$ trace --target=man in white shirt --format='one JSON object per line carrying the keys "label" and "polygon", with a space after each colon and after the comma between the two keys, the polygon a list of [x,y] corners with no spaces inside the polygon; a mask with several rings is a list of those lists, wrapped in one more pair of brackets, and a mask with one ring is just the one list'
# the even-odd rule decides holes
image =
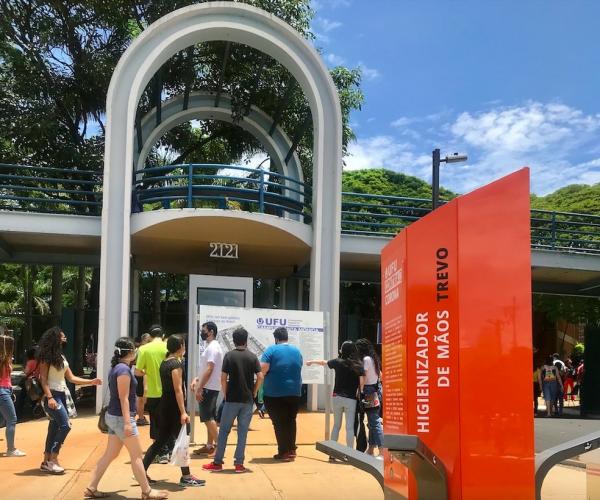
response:
{"label": "man in white shirt", "polygon": [[221,387],[221,376],[223,357],[223,353],[219,344],[216,340],[217,334],[217,325],[211,321],[201,325],[201,338],[206,342],[204,350],[199,358],[197,376],[192,383],[192,389],[195,393],[196,399],[199,403],[199,412],[200,420],[207,426],[207,440],[206,445],[194,451],[194,454],[205,454],[210,457],[214,455],[218,433],[218,429],[216,421],[217,401]]}

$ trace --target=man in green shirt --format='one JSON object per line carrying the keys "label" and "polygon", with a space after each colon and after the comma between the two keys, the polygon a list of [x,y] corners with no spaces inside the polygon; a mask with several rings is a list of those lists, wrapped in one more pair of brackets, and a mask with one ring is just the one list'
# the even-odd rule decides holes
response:
{"label": "man in green shirt", "polygon": [[162,388],[160,374],[160,365],[165,360],[167,352],[166,344],[163,340],[163,331],[160,325],[155,324],[151,326],[149,333],[152,337],[152,341],[140,347],[138,353],[135,371],[135,376],[145,376],[147,387],[147,400],[146,404],[150,417],[150,437],[154,440],[158,438],[158,420],[160,416],[158,412],[158,407],[162,394]]}

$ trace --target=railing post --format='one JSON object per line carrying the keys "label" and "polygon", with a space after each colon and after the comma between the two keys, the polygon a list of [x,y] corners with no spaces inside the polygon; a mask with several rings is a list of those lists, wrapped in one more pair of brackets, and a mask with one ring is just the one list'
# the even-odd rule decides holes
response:
{"label": "railing post", "polygon": [[264,213],[264,174],[262,170],[260,170],[260,174],[259,195],[259,211],[260,213]]}
{"label": "railing post", "polygon": [[556,245],[556,212],[554,211],[552,212],[551,223],[551,246],[553,249]]}
{"label": "railing post", "polygon": [[187,207],[189,208],[193,208],[193,164],[188,164],[188,186]]}

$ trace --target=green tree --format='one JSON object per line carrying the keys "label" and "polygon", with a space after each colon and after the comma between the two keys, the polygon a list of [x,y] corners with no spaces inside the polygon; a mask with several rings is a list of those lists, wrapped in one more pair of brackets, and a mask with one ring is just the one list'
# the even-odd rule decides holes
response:
{"label": "green tree", "polygon": [[[346,231],[374,233],[396,233],[400,229],[428,213],[431,209],[431,186],[425,182],[415,177],[380,168],[343,172],[342,187],[344,192],[356,194],[343,196],[343,216],[342,228]],[[441,198],[447,200],[454,198],[456,194],[441,188]]]}
{"label": "green tree", "polygon": [[531,204],[532,208],[545,210],[569,212],[594,215],[600,215],[600,183],[593,185],[570,185],[559,189],[545,196],[540,196],[532,195],[531,200]]}
{"label": "green tree", "polygon": [[[112,72],[128,44],[153,22],[175,9],[203,1],[181,0],[6,0],[0,3],[0,81],[3,91],[0,95],[0,161],[101,171],[104,143],[105,98]],[[188,90],[211,90],[231,94],[233,101],[233,118],[242,120],[252,103],[274,116],[283,100],[287,104],[279,122],[290,137],[299,137],[298,152],[309,181],[311,172],[312,128],[308,104],[300,88],[287,70],[273,59],[245,45],[216,41],[196,45],[174,55],[159,71],[149,84],[140,101],[138,114],[143,115],[156,105],[158,98],[167,99]],[[166,148],[172,152],[168,160],[236,162],[260,149],[260,145],[237,127],[213,121],[206,121],[197,130],[188,123],[162,138],[150,158],[150,164],[160,164],[160,152]],[[264,9],[283,19],[310,41],[314,38],[309,26],[313,15],[309,0],[247,0],[248,3]],[[348,118],[351,110],[360,108],[363,98],[360,88],[360,70],[341,68],[332,69],[332,76],[339,89],[344,123],[344,149],[353,137]],[[222,64],[227,52],[227,65]]]}

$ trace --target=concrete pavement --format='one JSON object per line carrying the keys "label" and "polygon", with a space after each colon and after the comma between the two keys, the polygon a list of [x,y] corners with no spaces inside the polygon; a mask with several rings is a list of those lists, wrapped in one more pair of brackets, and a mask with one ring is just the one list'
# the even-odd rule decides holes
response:
{"label": "concrete pavement", "polygon": [[[230,469],[220,473],[205,473],[200,467],[207,459],[191,459],[191,469],[194,474],[208,481],[205,487],[185,489],[178,487],[179,469],[169,465],[153,464],[149,470],[150,477],[161,481],[156,487],[170,491],[170,498],[179,499],[195,498],[260,500],[269,499],[383,499],[382,489],[373,477],[349,465],[340,463],[330,464],[326,456],[315,450],[315,441],[323,439],[324,415],[317,413],[299,414],[298,425],[298,457],[294,463],[279,463],[271,458],[277,452],[271,421],[253,418],[246,451],[246,466],[252,471],[244,474],[233,474]],[[4,500],[47,499],[68,500],[81,499],[93,468],[104,450],[106,437],[96,429],[97,417],[89,414],[72,420],[72,429],[61,452],[61,464],[68,472],[63,476],[51,476],[39,470],[48,421],[43,419],[17,424],[16,445],[28,454],[25,458],[0,457],[0,497]],[[125,448],[113,463],[100,484],[100,490],[114,493],[113,498],[140,498],[140,490],[133,478],[127,453]],[[235,439],[235,428],[230,437],[226,455],[226,467],[232,468]],[[148,427],[140,427],[144,448],[150,444]],[[201,442],[206,437],[204,425],[197,424],[196,429],[197,441]],[[0,429],[0,451],[5,448],[4,431]]]}
{"label": "concrete pavement", "polygon": [[[213,499],[322,499],[366,500],[384,498],[375,478],[346,464],[330,464],[326,456],[316,451],[314,442],[323,439],[324,415],[317,413],[305,413],[298,416],[298,459],[293,463],[278,463],[271,458],[276,451],[275,440],[270,420],[254,417],[248,439],[246,463],[251,472],[235,475],[229,470],[219,473],[205,473],[200,466],[209,460],[193,458],[191,464],[192,472],[207,481],[206,487],[185,489],[178,487],[179,469],[168,465],[152,465],[149,471],[150,476],[161,481],[157,486],[171,492],[170,498],[183,499],[201,496]],[[73,420],[73,426],[61,455],[61,464],[68,470],[64,476],[49,476],[39,470],[48,420],[43,419],[17,424],[16,445],[28,453],[27,457],[21,458],[0,457],[0,498],[8,500],[21,500],[33,498],[52,499],[80,499],[96,462],[103,452],[106,438],[96,429],[97,417],[84,409],[83,415]],[[587,477],[585,468],[557,466],[550,471],[544,484],[543,500],[585,500],[599,497],[586,494]],[[559,419],[537,418],[535,422],[536,447],[538,451],[598,429],[600,422],[595,420]],[[118,459],[112,464],[100,485],[100,490],[114,492],[113,498],[140,498],[140,490],[132,476],[127,453],[124,449]],[[600,463],[599,452],[592,452],[578,457],[582,465]],[[235,438],[235,429],[230,436],[226,457],[226,466],[231,467]],[[198,422],[196,426],[197,442],[203,442],[206,428]],[[149,445],[149,427],[140,427],[144,447]],[[5,448],[4,431],[0,429],[0,450]]]}

